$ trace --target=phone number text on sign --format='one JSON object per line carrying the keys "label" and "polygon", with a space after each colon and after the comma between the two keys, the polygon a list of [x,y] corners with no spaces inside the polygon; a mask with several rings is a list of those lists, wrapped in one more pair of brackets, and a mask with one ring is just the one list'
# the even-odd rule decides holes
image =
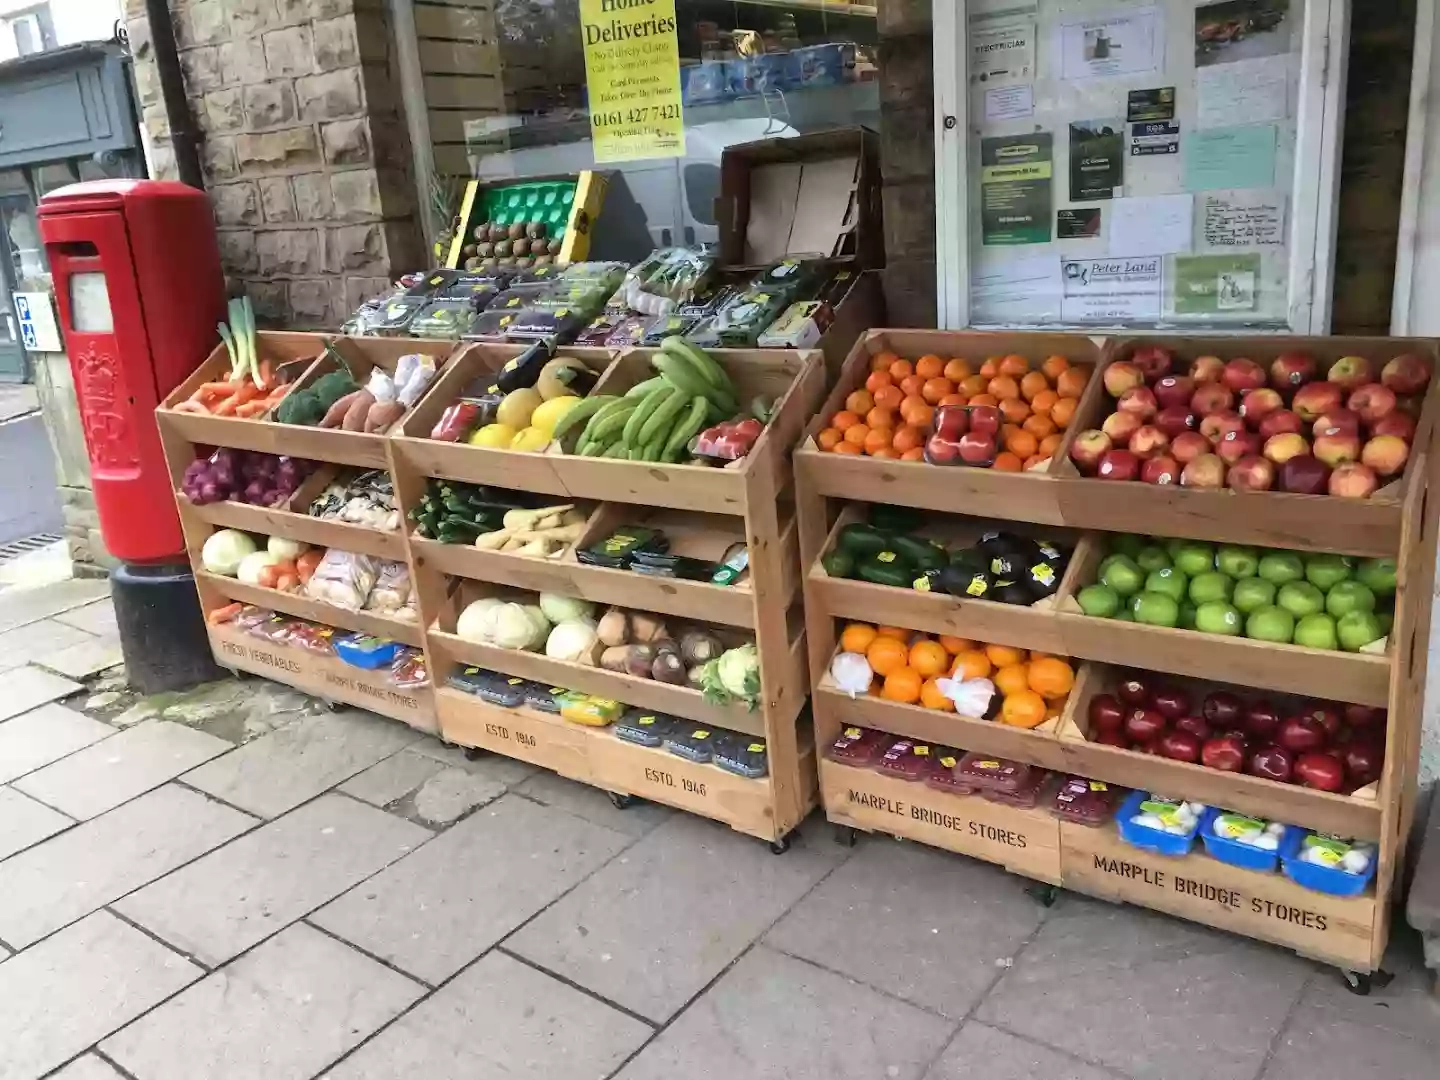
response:
{"label": "phone number text on sign", "polygon": [[580,0],[580,12],[584,42],[594,156],[597,163],[684,156],[685,148],[674,0]]}

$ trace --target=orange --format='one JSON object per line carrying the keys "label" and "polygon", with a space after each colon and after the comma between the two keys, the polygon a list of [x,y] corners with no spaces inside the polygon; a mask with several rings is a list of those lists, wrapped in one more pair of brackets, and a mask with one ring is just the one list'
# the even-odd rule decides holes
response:
{"label": "orange", "polygon": [[832,427],[827,427],[818,434],[817,440],[822,450],[833,450],[835,446],[843,440],[843,434],[839,429]]}
{"label": "orange", "polygon": [[1010,354],[1001,359],[999,366],[999,374],[1018,378],[1030,370],[1030,364],[1028,359],[1017,354]]}
{"label": "orange", "polygon": [[979,374],[966,377],[959,385],[959,392],[969,397],[985,392],[989,381],[989,377]]}
{"label": "orange", "polygon": [[1044,457],[1050,457],[1057,451],[1063,438],[1057,433],[1043,437],[1039,443],[1038,453]]}
{"label": "orange", "polygon": [[892,365],[901,359],[895,353],[887,351],[882,351],[872,357],[870,366],[872,372],[883,371],[887,372]]}
{"label": "orange", "polygon": [[998,669],[992,677],[994,684],[1004,697],[1029,690],[1028,679],[1028,665],[1024,663],[1006,665]]}
{"label": "orange", "polygon": [[882,388],[893,386],[893,381],[889,375],[888,371],[871,372],[866,380],[864,388],[873,394],[877,394]]}
{"label": "orange", "polygon": [[875,401],[869,390],[856,390],[846,398],[845,404],[846,410],[862,416],[875,406]]}
{"label": "orange", "polygon": [[1089,368],[1085,366],[1076,366],[1068,369],[1060,374],[1056,381],[1056,391],[1063,398],[1080,398],[1089,377]]}
{"label": "orange", "polygon": [[1000,374],[999,365],[1002,358],[998,357],[988,357],[980,366],[978,373],[987,380],[995,377]]}
{"label": "orange", "polygon": [[1035,728],[1046,720],[1046,706],[1043,698],[1038,694],[1028,690],[1006,696],[1003,701],[1000,718],[1002,723],[1024,728]]}
{"label": "orange", "polygon": [[928,431],[934,420],[934,408],[919,398],[907,398],[902,404],[900,410],[902,419],[909,425]]}
{"label": "orange", "polygon": [[973,374],[973,369],[970,363],[962,358],[953,358],[945,365],[942,374],[953,382],[958,384]]}
{"label": "orange", "polygon": [[1020,424],[1032,414],[1028,405],[1022,400],[1010,398],[1000,400],[1000,411],[1005,421],[1011,424]]}
{"label": "orange", "polygon": [[1070,366],[1068,359],[1059,355],[1051,355],[1044,360],[1040,368],[1052,382],[1058,379]]}
{"label": "orange", "polygon": [[936,404],[943,398],[954,391],[954,384],[942,377],[931,377],[922,386],[921,395],[927,403]]}
{"label": "orange", "polygon": [[948,635],[942,635],[938,638],[940,643],[951,655],[965,651],[976,649],[976,644],[972,640],[960,638]]}
{"label": "orange", "polygon": [[950,405],[963,406],[968,403],[968,399],[965,395],[957,393],[948,394],[938,402],[938,406],[946,406]]}
{"label": "orange", "polygon": [[1014,472],[1023,471],[1023,459],[1010,451],[998,453],[991,467],[999,471]]}
{"label": "orange", "polygon": [[870,432],[869,427],[862,422],[858,422],[844,429],[844,437],[847,442],[863,448]]}
{"label": "orange", "polygon": [[877,637],[875,626],[868,624],[856,622],[846,625],[840,637],[840,646],[843,651],[864,654]]}
{"label": "orange", "polygon": [[962,679],[987,678],[993,670],[992,665],[985,652],[978,650],[965,650],[957,653],[951,667],[951,674]]}
{"label": "orange", "polygon": [[889,372],[894,380],[899,382],[914,373],[914,369],[913,365],[910,361],[902,359],[896,359],[889,367]]}
{"label": "orange", "polygon": [[1042,659],[1032,660],[1029,666],[1028,679],[1028,688],[1050,701],[1061,700],[1067,696],[1073,687],[1075,677],[1072,667],[1062,659],[1047,657]]}
{"label": "orange", "polygon": [[917,448],[922,448],[926,437],[924,432],[916,426],[906,424],[895,430],[891,443],[892,448],[902,456],[908,451]]}
{"label": "orange", "polygon": [[903,392],[908,397],[923,397],[922,392],[925,380],[917,375],[910,375],[901,380],[899,385]]}
{"label": "orange", "polygon": [[917,359],[914,372],[922,378],[927,380],[942,376],[944,369],[944,361],[938,356],[931,354],[927,354]]}
{"label": "orange", "polygon": [[1033,401],[1040,393],[1050,391],[1050,385],[1045,375],[1041,372],[1032,371],[1026,373],[1020,380],[1020,387],[1021,395],[1028,401]]}
{"label": "orange", "polygon": [[871,427],[864,439],[863,445],[866,452],[872,455],[891,448],[891,439],[893,435],[893,429],[888,427]]}
{"label": "orange", "polygon": [[1038,439],[1028,430],[1021,429],[1012,432],[1005,438],[1005,446],[1007,450],[1023,459],[1033,456],[1038,450]]}
{"label": "orange", "polygon": [[969,398],[968,404],[972,406],[986,405],[989,406],[996,406],[1000,403],[996,397],[988,393],[977,393]]}
{"label": "orange", "polygon": [[900,460],[900,454],[892,447],[887,445],[879,449],[870,452],[870,456],[879,459],[896,460]]}
{"label": "orange", "polygon": [[939,642],[928,639],[923,639],[912,646],[909,655],[909,666],[921,675],[927,677],[945,674],[950,663],[949,654]]}
{"label": "orange", "polygon": [[894,428],[899,418],[895,409],[877,405],[865,415],[864,422],[871,428]]}
{"label": "orange", "polygon": [[891,409],[898,409],[906,398],[901,388],[888,384],[874,394],[876,406]]}
{"label": "orange", "polygon": [[1030,402],[1031,411],[1036,414],[1048,415],[1054,406],[1060,399],[1055,391],[1047,388],[1034,396]]}
{"label": "orange", "polygon": [[955,711],[955,704],[939,690],[937,678],[930,678],[925,680],[921,689],[920,704],[928,708],[951,712]]}
{"label": "orange", "polygon": [[913,634],[911,630],[889,625],[881,625],[877,627],[877,632],[880,637],[889,637],[906,644],[908,649],[908,644]]}
{"label": "orange", "polygon": [[842,441],[834,447],[834,452],[848,454],[863,455],[863,450],[858,446],[850,442]]}
{"label": "orange", "polygon": [[861,423],[861,417],[852,412],[845,410],[837,412],[832,418],[830,425],[839,430],[843,433],[851,427]]}
{"label": "orange", "polygon": [[1056,425],[1050,417],[1039,415],[1033,415],[1024,421],[1022,425],[1027,432],[1035,436],[1037,440],[1052,434],[1056,431]]}
{"label": "orange", "polygon": [[886,675],[881,695],[884,699],[905,703],[914,703],[920,700],[923,680],[919,673],[908,667],[902,667]]}
{"label": "orange", "polygon": [[904,643],[887,636],[877,636],[866,649],[865,654],[870,666],[878,675],[885,676],[906,666],[908,661],[908,650]]}
{"label": "orange", "polygon": [[1050,418],[1055,425],[1062,430],[1068,428],[1073,419],[1077,406],[1077,399],[1061,397],[1055,404],[1049,414]]}
{"label": "orange", "polygon": [[1000,375],[991,379],[987,386],[988,393],[999,399],[1016,398],[1020,396],[1019,384],[1014,378],[1008,375]]}
{"label": "orange", "polygon": [[925,461],[923,448],[914,448],[903,452],[900,455],[902,461],[921,462]]}
{"label": "orange", "polygon": [[1009,665],[1025,662],[1027,658],[1026,650],[1008,646],[993,644],[984,645],[985,654],[990,662],[998,668]]}

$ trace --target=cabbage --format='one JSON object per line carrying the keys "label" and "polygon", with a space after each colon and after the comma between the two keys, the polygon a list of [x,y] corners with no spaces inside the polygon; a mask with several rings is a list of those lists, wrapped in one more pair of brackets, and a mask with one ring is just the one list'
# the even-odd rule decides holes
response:
{"label": "cabbage", "polygon": [[572,621],[594,621],[595,605],[587,601],[559,594],[542,592],[539,596],[539,608],[549,622],[556,624]]}
{"label": "cabbage", "polygon": [[230,577],[235,576],[243,559],[257,551],[257,545],[249,535],[238,530],[224,529],[215,532],[204,542],[201,555],[202,563],[207,572]]}
{"label": "cabbage", "polygon": [[308,548],[308,544],[282,537],[272,536],[267,541],[266,550],[272,555],[279,559],[292,561],[299,558]]}
{"label": "cabbage", "polygon": [[549,632],[545,647],[545,654],[552,659],[595,665],[598,639],[594,626],[590,623],[580,620],[561,621]]}
{"label": "cabbage", "polygon": [[505,606],[503,601],[493,597],[487,597],[472,602],[463,610],[457,619],[455,631],[456,635],[468,641],[487,644],[492,642],[494,634],[494,619],[500,608]]}
{"label": "cabbage", "polygon": [[245,556],[241,561],[237,569],[236,576],[243,583],[257,586],[261,584],[260,577],[261,571],[267,567],[283,561],[280,557],[268,551],[261,551],[257,550]]}
{"label": "cabbage", "polygon": [[537,608],[529,608],[517,603],[505,603],[495,612],[493,628],[493,643],[502,648],[521,650],[536,650],[544,640],[550,626]]}

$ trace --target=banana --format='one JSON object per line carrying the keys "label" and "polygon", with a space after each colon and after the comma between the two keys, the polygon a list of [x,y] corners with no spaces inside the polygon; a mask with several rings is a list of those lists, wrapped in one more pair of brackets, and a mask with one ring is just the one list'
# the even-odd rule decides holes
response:
{"label": "banana", "polygon": [[737,410],[737,401],[729,392],[716,388],[698,374],[691,363],[672,353],[662,351],[653,358],[652,363],[667,380],[690,397],[703,396],[710,400],[728,416],[733,416]]}
{"label": "banana", "polygon": [[553,439],[560,440],[571,430],[584,430],[582,424],[586,422],[605,406],[619,399],[613,396],[602,395],[597,397],[587,397],[564,413],[561,419],[556,425],[553,432]]}
{"label": "banana", "polygon": [[643,398],[656,389],[664,385],[664,380],[659,376],[638,383],[625,392],[624,396],[628,398]]}
{"label": "banana", "polygon": [[692,437],[700,431],[705,420],[709,402],[703,395],[697,395],[691,399],[690,411],[675,425],[666,442],[660,458],[667,461],[676,461]]}
{"label": "banana", "polygon": [[670,395],[673,391],[663,379],[655,380],[660,384],[652,392],[639,399],[639,405],[630,415],[626,423],[623,437],[626,444],[632,446],[644,441],[638,437],[641,428],[649,418]]}
{"label": "banana", "polygon": [[643,445],[671,430],[677,417],[681,411],[690,401],[692,397],[677,389],[673,389],[668,392],[668,396],[641,428],[638,435],[638,442]]}
{"label": "banana", "polygon": [[662,349],[676,355],[682,355],[690,361],[692,367],[716,389],[734,396],[734,386],[728,375],[708,353],[680,337],[676,336],[662,340]]}

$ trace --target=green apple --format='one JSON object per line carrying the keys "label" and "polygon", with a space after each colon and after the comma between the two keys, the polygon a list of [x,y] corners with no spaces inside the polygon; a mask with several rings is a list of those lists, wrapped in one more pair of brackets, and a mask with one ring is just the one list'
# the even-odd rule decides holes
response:
{"label": "green apple", "polygon": [[1164,548],[1158,545],[1149,545],[1142,550],[1136,558],[1137,564],[1147,573],[1171,567],[1171,558]]}
{"label": "green apple", "polygon": [[1077,601],[1085,614],[1093,617],[1113,618],[1120,609],[1122,599],[1115,590],[1104,584],[1094,584],[1084,587],[1077,595]]}
{"label": "green apple", "polygon": [[1278,586],[1303,579],[1305,575],[1304,563],[1297,553],[1286,551],[1271,551],[1262,556],[1258,568],[1258,576]]}
{"label": "green apple", "polygon": [[1185,541],[1172,551],[1172,559],[1175,567],[1191,578],[1214,570],[1214,550],[1212,546],[1198,541]]}
{"label": "green apple", "polygon": [[1231,600],[1240,611],[1247,614],[1261,607],[1272,605],[1275,601],[1277,587],[1273,582],[1257,577],[1239,580],[1235,584]]}
{"label": "green apple", "polygon": [[1197,605],[1191,602],[1186,601],[1181,603],[1180,608],[1178,626],[1183,629],[1192,630],[1196,629],[1196,621]]}
{"label": "green apple", "polygon": [[1257,574],[1259,561],[1258,554],[1254,548],[1235,545],[1222,545],[1217,552],[1215,561],[1217,569],[1235,579],[1249,578]]}
{"label": "green apple", "polygon": [[1380,624],[1373,612],[1353,610],[1336,619],[1336,633],[1341,648],[1347,651],[1355,651],[1385,636]]}
{"label": "green apple", "polygon": [[1191,579],[1189,587],[1189,599],[1196,605],[1216,600],[1229,601],[1234,587],[1233,579],[1217,571],[1210,570],[1199,574]]}
{"label": "green apple", "polygon": [[1336,630],[1336,621],[1329,615],[1322,612],[1303,616],[1296,624],[1293,640],[1295,644],[1311,648],[1333,650],[1339,648]]}
{"label": "green apple", "polygon": [[1115,617],[1115,621],[1135,622],[1135,617],[1131,611],[1127,609],[1122,609]]}
{"label": "green apple", "polygon": [[1375,610],[1377,602],[1375,595],[1371,590],[1359,581],[1342,581],[1331,588],[1326,597],[1325,604],[1327,612],[1338,619],[1353,611],[1371,612]]}
{"label": "green apple", "polygon": [[1164,593],[1147,591],[1140,594],[1133,609],[1135,622],[1156,626],[1174,627],[1179,619],[1179,602],[1172,596]]}
{"label": "green apple", "polygon": [[1325,609],[1325,598],[1320,589],[1313,585],[1303,581],[1286,582],[1279,590],[1276,603],[1297,618],[1320,612]]}
{"label": "green apple", "polygon": [[1112,552],[1123,554],[1135,559],[1148,543],[1145,537],[1132,534],[1120,534],[1112,537],[1110,545]]}
{"label": "green apple", "polygon": [[1351,568],[1348,560],[1343,556],[1332,554],[1315,554],[1307,557],[1305,561],[1305,575],[1308,581],[1324,593],[1335,585],[1351,577]]}
{"label": "green apple", "polygon": [[1253,639],[1287,644],[1291,642],[1295,628],[1295,618],[1287,609],[1271,605],[1258,608],[1250,613],[1246,621],[1246,636]]}
{"label": "green apple", "polygon": [[1123,597],[1134,595],[1140,591],[1144,583],[1144,574],[1134,560],[1125,555],[1115,555],[1110,561],[1108,566],[1100,579],[1100,583],[1108,586]]}
{"label": "green apple", "polygon": [[1397,571],[1395,560],[1390,558],[1374,558],[1363,561],[1356,572],[1357,579],[1366,586],[1378,597],[1389,597],[1394,595],[1396,590]]}
{"label": "green apple", "polygon": [[1166,567],[1151,571],[1147,577],[1144,588],[1146,592],[1160,593],[1169,596],[1178,603],[1186,598],[1188,583],[1185,575],[1171,567]]}
{"label": "green apple", "polygon": [[1230,604],[1223,601],[1212,601],[1198,606],[1196,612],[1196,629],[1202,632],[1230,636],[1239,636],[1243,629],[1243,620],[1239,611]]}

